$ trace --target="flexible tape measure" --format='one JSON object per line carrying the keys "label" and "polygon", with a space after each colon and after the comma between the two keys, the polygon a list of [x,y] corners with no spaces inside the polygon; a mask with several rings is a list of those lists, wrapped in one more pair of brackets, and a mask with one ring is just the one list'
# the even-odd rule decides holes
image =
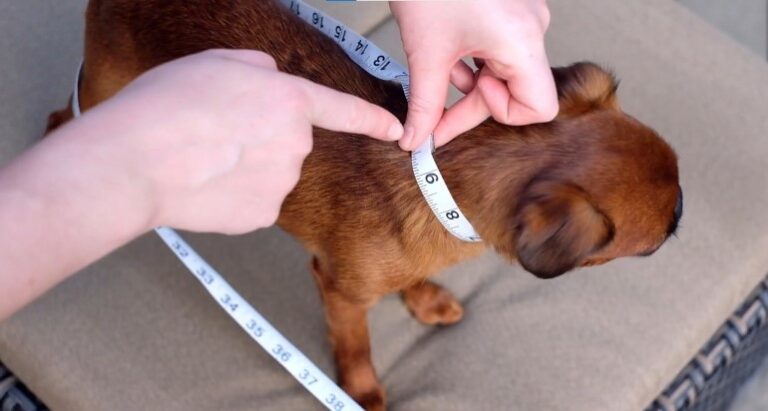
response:
{"label": "flexible tape measure", "polygon": [[[343,24],[299,0],[279,0],[300,18],[322,32],[337,43],[354,62],[375,77],[385,80],[400,82],[407,99],[410,99],[410,76],[405,68],[374,44],[348,28]],[[448,231],[459,239],[470,242],[482,241],[480,237],[454,200],[439,170],[432,154],[434,150],[433,136],[431,136],[416,150],[412,154],[412,162],[413,172],[423,196],[437,218]]]}
{"label": "flexible tape measure", "polygon": [[275,328],[222,278],[220,274],[203,259],[172,229],[165,227],[158,227],[155,231],[188,269],[198,279],[217,302],[235,321],[242,329],[266,351],[312,394],[330,410],[337,411],[364,411],[361,407],[344,392],[298,349]]}

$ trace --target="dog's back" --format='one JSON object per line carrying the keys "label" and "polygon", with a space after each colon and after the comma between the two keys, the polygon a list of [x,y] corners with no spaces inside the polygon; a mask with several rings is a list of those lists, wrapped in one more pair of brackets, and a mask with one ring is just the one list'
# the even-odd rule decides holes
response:
{"label": "dog's back", "polygon": [[[334,42],[301,21],[288,9],[272,0],[223,2],[210,0],[192,2],[167,0],[92,0],[86,12],[87,26],[85,58],[87,64],[106,64],[105,60],[94,61],[94,57],[114,56],[117,60],[109,69],[123,68],[126,72],[126,79],[170,60],[212,48],[239,48],[260,50],[274,57],[280,70],[385,105],[381,83],[372,78],[350,61]],[[125,83],[113,85],[113,94]],[[108,95],[99,95],[104,100]]]}

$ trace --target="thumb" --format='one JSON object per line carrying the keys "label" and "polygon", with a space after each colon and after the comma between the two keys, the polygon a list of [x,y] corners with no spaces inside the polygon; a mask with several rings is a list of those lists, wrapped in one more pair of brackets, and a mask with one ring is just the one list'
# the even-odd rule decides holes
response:
{"label": "thumb", "polygon": [[484,97],[492,116],[501,123],[512,125],[523,125],[550,121],[558,114],[558,97],[551,69],[542,45],[541,49],[528,54],[532,57],[528,59],[522,59],[515,66],[502,64],[495,61],[486,61],[486,65],[494,75],[485,71],[478,80],[478,86]]}
{"label": "thumb", "polygon": [[438,123],[443,113],[448,91],[451,70],[453,65],[446,62],[441,62],[427,58],[423,60],[412,58],[409,61],[411,80],[411,95],[409,103],[407,118],[405,124],[403,137],[400,141],[401,148],[405,150],[414,150],[426,140]]}

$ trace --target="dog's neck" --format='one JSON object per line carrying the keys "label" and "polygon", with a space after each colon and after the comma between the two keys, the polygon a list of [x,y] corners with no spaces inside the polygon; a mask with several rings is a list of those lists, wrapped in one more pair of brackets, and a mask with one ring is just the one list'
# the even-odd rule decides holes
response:
{"label": "dog's neck", "polygon": [[499,124],[492,120],[488,120],[482,124],[458,137],[435,152],[436,161],[456,202],[484,240],[487,246],[510,243],[512,234],[511,217],[517,205],[517,198],[527,183],[549,163],[546,139],[540,138],[539,132],[547,125],[510,128]]}

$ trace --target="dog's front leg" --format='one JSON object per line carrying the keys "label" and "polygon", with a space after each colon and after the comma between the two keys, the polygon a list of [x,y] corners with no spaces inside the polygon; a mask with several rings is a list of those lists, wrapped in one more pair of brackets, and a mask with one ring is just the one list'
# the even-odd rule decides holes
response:
{"label": "dog's front leg", "polygon": [[426,325],[449,325],[459,322],[463,316],[463,309],[459,301],[445,288],[435,283],[428,280],[424,280],[401,291],[401,296],[412,316],[420,322]]}
{"label": "dog's front leg", "polygon": [[379,382],[371,360],[370,343],[367,320],[367,310],[373,302],[362,302],[351,299],[342,294],[334,285],[333,277],[323,271],[316,257],[312,263],[312,271],[317,282],[322,296],[331,343],[334,351],[339,383],[343,389],[363,407],[368,411],[385,411],[385,397],[383,388]]}

